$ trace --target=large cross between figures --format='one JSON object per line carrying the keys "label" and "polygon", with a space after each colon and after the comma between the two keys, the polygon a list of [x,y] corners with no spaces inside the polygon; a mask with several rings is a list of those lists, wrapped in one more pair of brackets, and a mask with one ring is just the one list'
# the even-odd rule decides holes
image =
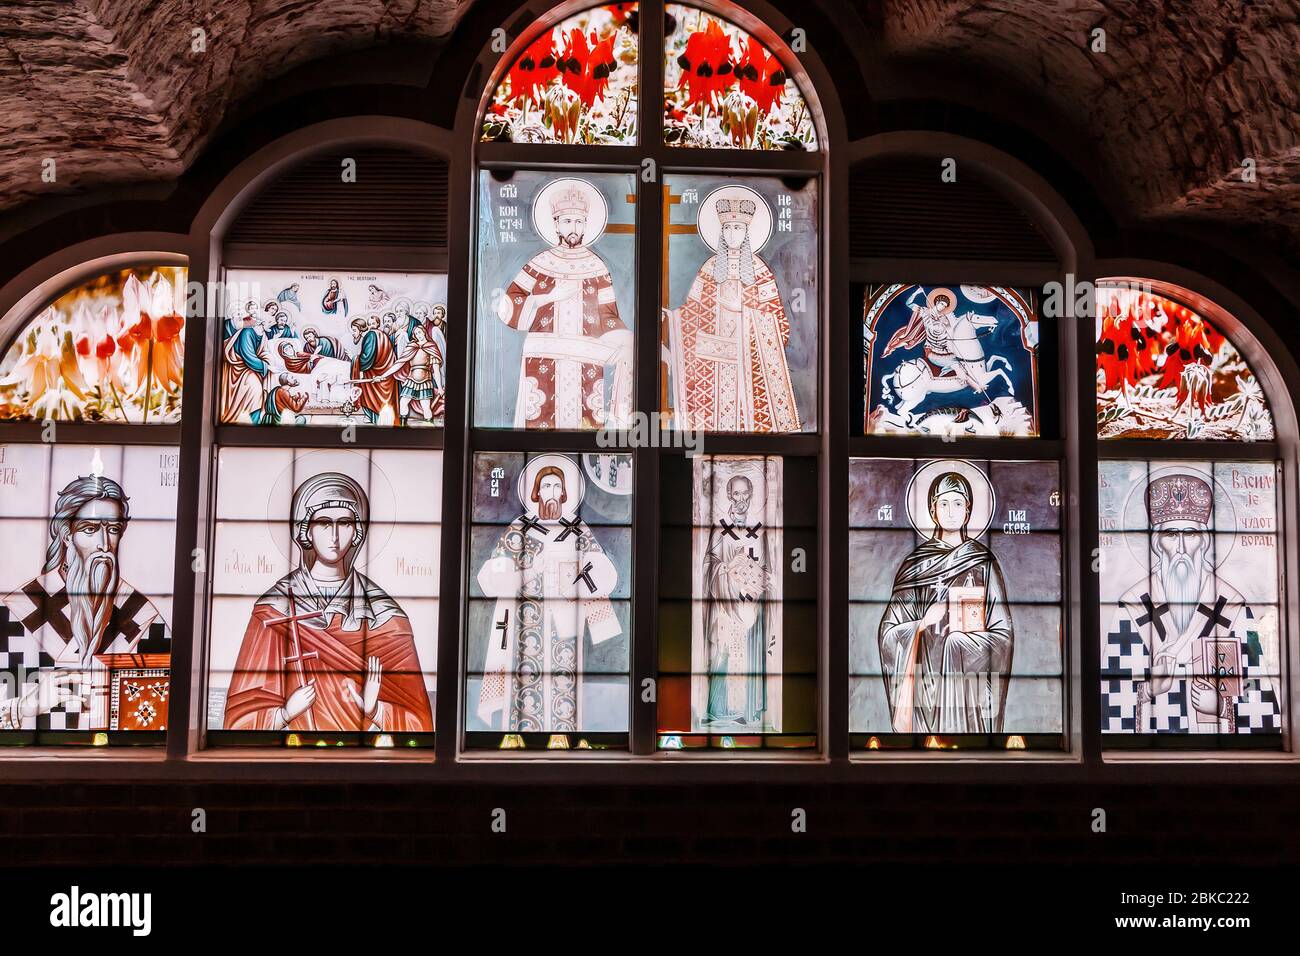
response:
{"label": "large cross between figures", "polygon": [[[661,306],[667,309],[669,300],[669,284],[670,236],[675,235],[684,235],[696,233],[698,228],[695,223],[685,224],[674,224],[671,220],[672,206],[682,204],[683,194],[672,193],[668,185],[663,185],[662,215],[663,229],[660,274],[661,278]],[[663,355],[668,342],[667,328],[661,313],[660,333],[661,337],[660,380],[659,378],[661,416],[666,418],[669,414],[670,405],[668,395],[669,369]]]}

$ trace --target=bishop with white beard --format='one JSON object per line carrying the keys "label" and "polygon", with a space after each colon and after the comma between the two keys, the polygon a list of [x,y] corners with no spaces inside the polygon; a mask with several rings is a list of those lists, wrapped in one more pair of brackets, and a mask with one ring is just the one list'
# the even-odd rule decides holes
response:
{"label": "bishop with white beard", "polygon": [[129,499],[115,480],[97,475],[77,477],[58,494],[50,521],[50,537],[43,573],[4,598],[0,611],[0,671],[19,692],[0,701],[0,729],[93,730],[108,729],[106,669],[101,656],[142,652],[168,653],[171,639],[165,620],[150,600],[121,578],[118,549],[130,522]]}
{"label": "bishop with white beard", "polygon": [[1105,634],[1102,664],[1102,730],[1107,733],[1191,733],[1196,734],[1281,733],[1281,716],[1277,695],[1263,666],[1258,621],[1241,593],[1217,577],[1210,524],[1215,502],[1210,484],[1194,474],[1170,474],[1152,480],[1146,491],[1151,547],[1149,578],[1125,592]]}

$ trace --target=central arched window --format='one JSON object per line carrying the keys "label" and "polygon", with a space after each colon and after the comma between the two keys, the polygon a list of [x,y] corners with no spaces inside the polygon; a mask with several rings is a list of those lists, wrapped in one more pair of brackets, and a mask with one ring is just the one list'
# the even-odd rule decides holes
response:
{"label": "central arched window", "polygon": [[468,748],[581,749],[813,748],[817,746],[817,483],[823,251],[820,242],[824,132],[805,74],[774,30],[734,5],[687,6],[656,1],[562,9],[542,16],[503,59],[483,100],[476,178],[470,493],[462,726]]}

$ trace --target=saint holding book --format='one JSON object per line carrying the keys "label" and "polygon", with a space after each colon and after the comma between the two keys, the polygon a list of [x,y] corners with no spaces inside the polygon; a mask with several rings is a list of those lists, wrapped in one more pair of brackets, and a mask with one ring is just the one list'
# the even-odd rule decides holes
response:
{"label": "saint holding book", "polygon": [[[907,498],[914,528],[930,537],[904,559],[895,577],[892,593],[879,628],[880,654],[894,731],[901,733],[1001,733],[1013,650],[1013,628],[1000,566],[991,551],[976,539],[985,531],[992,512],[992,492],[982,472],[965,462],[934,462],[918,471]],[[923,504],[918,499],[923,480],[936,471]],[[977,480],[981,494],[977,498],[972,480]]]}

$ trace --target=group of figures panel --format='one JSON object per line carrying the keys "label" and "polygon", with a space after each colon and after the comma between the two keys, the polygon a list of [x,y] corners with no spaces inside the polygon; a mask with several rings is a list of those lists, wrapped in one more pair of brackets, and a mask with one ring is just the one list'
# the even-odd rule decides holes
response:
{"label": "group of figures panel", "polygon": [[220,422],[228,424],[279,425],[443,425],[447,358],[446,275],[434,274],[373,273],[359,274],[271,270],[229,269],[225,290],[233,308],[221,328]]}

